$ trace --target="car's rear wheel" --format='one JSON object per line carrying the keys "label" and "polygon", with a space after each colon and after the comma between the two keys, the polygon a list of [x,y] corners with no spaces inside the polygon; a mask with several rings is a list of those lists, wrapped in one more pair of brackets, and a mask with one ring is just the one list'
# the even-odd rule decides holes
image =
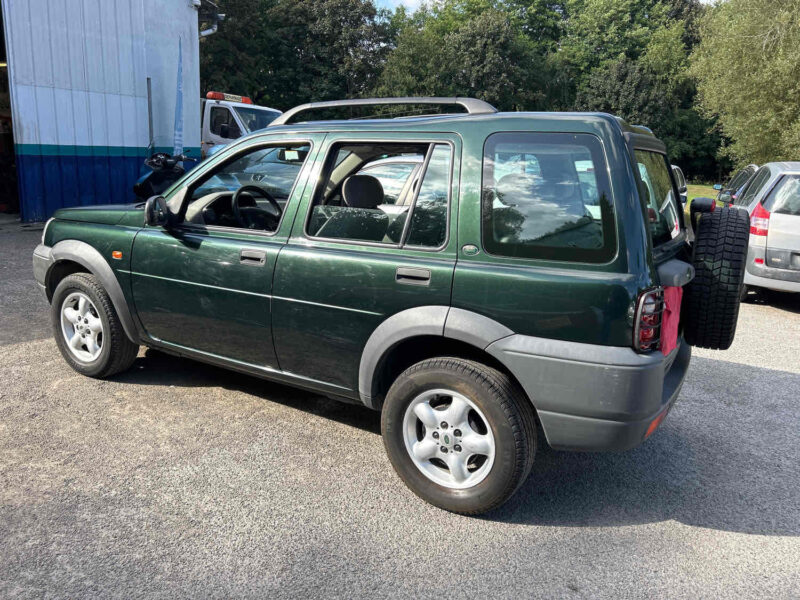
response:
{"label": "car's rear wheel", "polygon": [[713,212],[704,214],[700,217],[694,246],[693,263],[696,274],[694,280],[686,287],[684,302],[684,337],[689,344],[699,347],[724,350],[729,348],[734,339],[741,297],[749,236],[749,221],[746,211],[734,208],[718,208]]}
{"label": "car's rear wheel", "polygon": [[536,431],[533,407],[518,387],[505,374],[477,362],[456,358],[434,358],[417,363],[401,374],[390,388],[383,407],[382,430],[385,447],[394,468],[411,490],[423,499],[443,509],[464,514],[479,514],[496,508],[508,499],[526,479],[532,466],[536,445]]}
{"label": "car's rear wheel", "polygon": [[57,286],[51,301],[51,319],[57,344],[63,357],[73,369],[84,375],[101,378],[113,375],[129,368],[137,356],[138,346],[128,339],[117,314],[107,293],[95,276],[87,273],[77,273],[65,277]]}

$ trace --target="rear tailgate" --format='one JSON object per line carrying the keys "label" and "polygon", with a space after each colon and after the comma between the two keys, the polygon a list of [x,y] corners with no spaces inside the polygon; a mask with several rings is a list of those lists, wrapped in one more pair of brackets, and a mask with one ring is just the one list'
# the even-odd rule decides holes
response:
{"label": "rear tailgate", "polygon": [[766,263],[768,267],[796,271],[800,271],[800,174],[794,173],[787,173],[780,178],[763,202],[765,209],[770,212],[766,244]]}

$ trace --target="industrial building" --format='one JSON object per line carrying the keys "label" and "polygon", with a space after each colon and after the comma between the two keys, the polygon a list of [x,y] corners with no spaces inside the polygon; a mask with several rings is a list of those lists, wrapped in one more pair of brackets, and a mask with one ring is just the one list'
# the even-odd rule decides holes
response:
{"label": "industrial building", "polygon": [[[199,16],[201,0],[1,0],[4,41],[0,65],[0,195],[0,210],[14,210],[15,197],[23,222],[43,221],[60,207],[133,201],[132,187],[139,175],[149,147],[172,153],[176,129],[182,123],[183,154],[200,159]],[[178,75],[181,71],[182,101],[178,104]]]}

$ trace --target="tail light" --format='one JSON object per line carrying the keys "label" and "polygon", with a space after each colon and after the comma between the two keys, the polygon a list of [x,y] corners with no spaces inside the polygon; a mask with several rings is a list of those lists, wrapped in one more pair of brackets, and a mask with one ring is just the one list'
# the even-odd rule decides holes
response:
{"label": "tail light", "polygon": [[636,307],[633,344],[635,349],[640,352],[647,352],[659,349],[660,345],[662,316],[664,309],[664,300],[662,288],[653,289],[641,293],[637,301]]}
{"label": "tail light", "polygon": [[750,234],[760,236],[767,236],[768,234],[770,212],[766,210],[760,202],[756,206],[750,220]]}

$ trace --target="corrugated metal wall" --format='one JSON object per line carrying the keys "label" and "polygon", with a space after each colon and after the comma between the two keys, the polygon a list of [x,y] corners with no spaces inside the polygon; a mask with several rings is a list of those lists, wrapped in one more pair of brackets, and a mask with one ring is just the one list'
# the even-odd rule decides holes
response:
{"label": "corrugated metal wall", "polygon": [[154,126],[157,139],[172,139],[178,57],[178,39],[183,36],[185,138],[188,151],[199,151],[199,90],[197,14],[186,0],[3,0],[13,124],[23,221],[46,220],[58,207],[133,201],[132,186],[139,174],[149,141],[147,78],[152,77]]}

